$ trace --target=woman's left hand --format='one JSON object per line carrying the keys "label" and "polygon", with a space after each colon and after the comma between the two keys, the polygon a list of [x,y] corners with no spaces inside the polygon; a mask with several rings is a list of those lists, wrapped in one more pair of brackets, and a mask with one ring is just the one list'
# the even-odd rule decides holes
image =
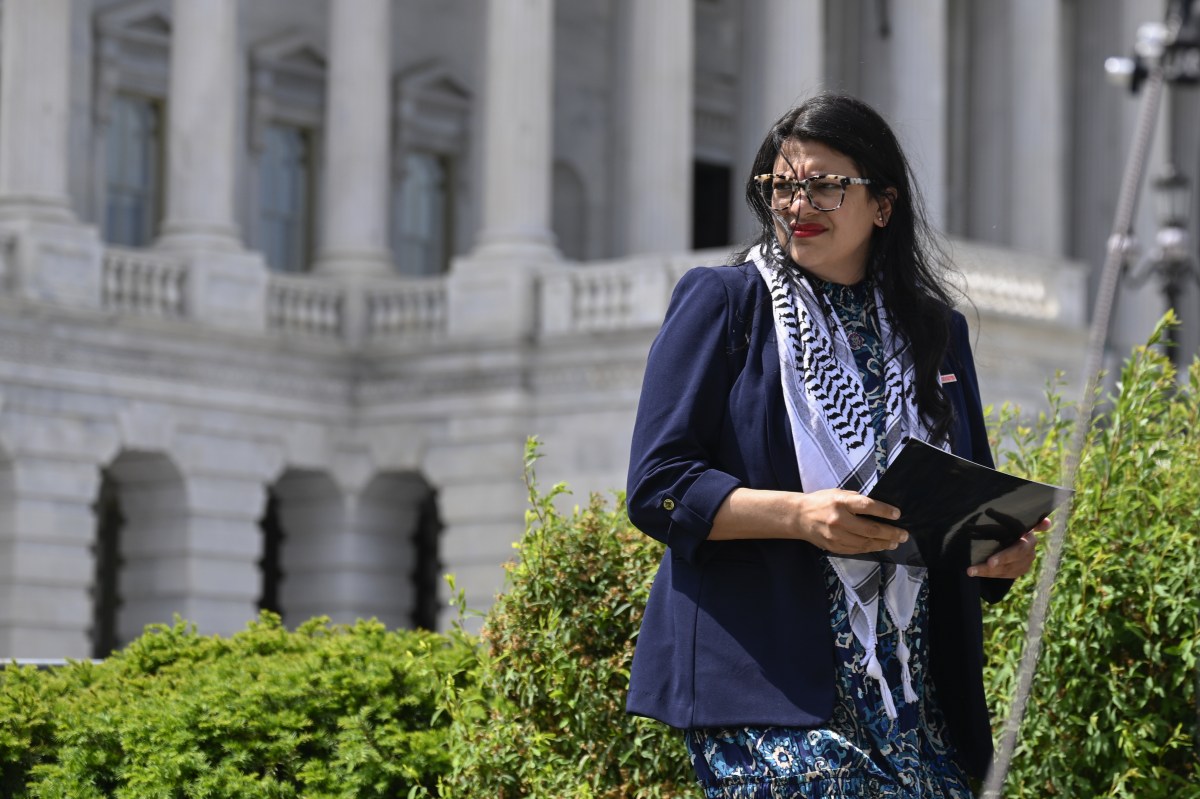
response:
{"label": "woman's left hand", "polygon": [[1037,533],[1049,529],[1051,523],[1049,519],[1045,519],[1034,528],[1026,533],[1014,544],[994,554],[984,563],[970,567],[967,571],[968,576],[1009,579],[1014,579],[1027,573],[1031,568],[1035,558],[1037,542]]}

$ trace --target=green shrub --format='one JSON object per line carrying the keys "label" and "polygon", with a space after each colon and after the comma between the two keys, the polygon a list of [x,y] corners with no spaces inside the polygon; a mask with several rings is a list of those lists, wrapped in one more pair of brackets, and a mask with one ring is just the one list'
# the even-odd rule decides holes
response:
{"label": "green shrub", "polygon": [[532,467],[540,452],[532,439],[526,449],[526,478],[532,505],[526,516],[527,532],[518,546],[520,561],[509,565],[508,587],[488,613],[482,634],[486,649],[480,652],[480,681],[473,692],[460,696],[453,731],[456,768],[445,785],[444,796],[460,799],[571,798],[682,797],[697,795],[681,736],[660,724],[627,716],[623,710],[633,646],[662,547],[631,527],[620,499],[613,508],[594,495],[587,507],[563,516],[555,506],[566,490],[561,484],[540,495]]}
{"label": "green shrub", "polygon": [[[52,762],[55,757],[55,707],[63,693],[69,691],[68,680],[51,678],[32,667],[18,668],[11,665],[0,673],[0,796],[20,798],[26,796],[25,789],[33,768],[41,763]],[[81,665],[80,670],[85,671],[87,667]]]}
{"label": "green shrub", "polygon": [[423,632],[390,632],[374,620],[338,627],[318,618],[289,633],[274,615],[265,615],[231,638],[203,637],[185,623],[153,627],[123,651],[101,664],[82,662],[44,674],[10,665],[0,676],[0,785],[6,797],[65,799],[173,797],[236,797],[248,799],[404,797],[432,789],[451,766],[447,746],[449,719],[440,711],[445,688],[466,680],[473,655],[464,639]]}
{"label": "green shrub", "polygon": [[[593,495],[585,508],[561,514],[562,484],[541,495],[533,476],[538,444],[529,442],[525,467],[531,505],[506,590],[485,617],[481,647],[464,633],[389,632],[373,621],[338,627],[317,619],[290,633],[270,614],[232,638],[201,637],[185,623],[156,627],[103,664],[79,663],[47,673],[10,666],[0,672],[0,795],[14,799],[230,797],[258,799],[443,796],[447,799],[660,799],[698,796],[681,738],[663,725],[626,716],[623,707],[634,641],[662,548],[630,526],[620,497],[614,507]],[[1195,743],[1197,658],[1200,648],[1200,362],[1194,363],[1182,387],[1166,359],[1149,347],[1137,350],[1123,371],[1119,392],[1097,421],[1080,466],[1075,504],[1034,690],[1005,796],[1200,798]],[[1072,424],[1070,408],[1058,401],[1032,425],[1008,409],[995,422],[1003,470],[1050,482],[1058,481]],[[1027,576],[1004,602],[986,611],[989,697],[999,726],[1013,688],[1034,579]]]}
{"label": "green shrub", "polygon": [[[1195,748],[1197,655],[1200,650],[1200,361],[1192,364],[1185,386],[1177,386],[1176,374],[1167,358],[1150,346],[1136,350],[1122,372],[1118,395],[1098,415],[1078,471],[1077,493],[1046,625],[1040,664],[1004,795],[1016,797],[1200,797],[1200,769]],[[998,436],[1011,442],[1004,469],[1052,483],[1059,479],[1072,426],[1069,411],[1054,401],[1054,409],[1033,425],[1022,425],[1011,411],[1000,415]],[[1004,602],[987,611],[990,694],[998,726],[1008,711],[1035,579],[1026,576]],[[1150,344],[1161,339],[1161,325]]]}

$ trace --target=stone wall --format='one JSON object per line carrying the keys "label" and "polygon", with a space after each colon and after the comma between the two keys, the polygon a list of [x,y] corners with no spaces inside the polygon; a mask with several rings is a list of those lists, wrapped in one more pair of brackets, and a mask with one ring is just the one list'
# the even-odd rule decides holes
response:
{"label": "stone wall", "polygon": [[[264,596],[265,526],[284,531],[269,564],[283,574],[275,594],[290,623],[320,612],[342,621],[373,614],[392,625],[411,624],[416,604],[444,601],[445,587],[420,583],[418,569],[453,572],[471,607],[485,609],[504,580],[501,567],[523,527],[525,491],[520,478],[523,440],[534,433],[545,441],[544,482],[567,481],[581,503],[589,492],[623,488],[629,438],[645,357],[676,278],[692,264],[721,262],[721,253],[699,253],[500,272],[495,279],[532,298],[533,323],[513,324],[511,307],[476,308],[467,333],[455,333],[441,281],[316,283],[305,293],[293,278],[263,275],[257,300],[236,299],[247,314],[236,328],[181,301],[204,265],[144,254],[133,260],[120,249],[75,259],[68,270],[99,290],[86,298],[23,291],[39,284],[42,271],[66,268],[29,232],[16,232],[12,251],[33,253],[0,303],[0,451],[3,455],[0,579],[0,656],[47,657],[92,655],[94,593],[105,579],[116,581],[115,629],[119,641],[178,612],[210,632],[233,632],[253,616]],[[1042,386],[1057,369],[1072,371],[1083,339],[1080,267],[963,246],[959,257],[978,315],[973,318],[985,403],[1010,399],[1036,407]],[[437,561],[420,563],[416,537],[429,496],[436,496]],[[104,485],[114,497],[121,524],[114,540],[99,538],[98,501]],[[350,329],[344,309],[353,293],[368,311],[365,328]],[[96,563],[114,546],[119,567],[106,579]],[[526,333],[487,338],[476,331],[490,328]]]}

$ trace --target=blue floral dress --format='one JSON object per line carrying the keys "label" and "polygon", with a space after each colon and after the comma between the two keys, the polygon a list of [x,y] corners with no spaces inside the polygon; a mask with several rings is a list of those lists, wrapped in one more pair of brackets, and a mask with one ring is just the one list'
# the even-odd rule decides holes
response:
{"label": "blue floral dress", "polygon": [[[901,686],[896,627],[880,602],[877,652],[899,716],[890,720],[885,712],[878,682],[870,678],[861,662],[866,652],[852,633],[842,584],[826,559],[825,576],[835,647],[836,677],[834,710],[826,728],[751,727],[689,730],[685,738],[694,769],[708,799],[879,799],[883,797],[969,799],[973,794],[957,762],[928,672],[928,582],[921,590],[907,637],[911,652],[910,671],[919,703],[905,703]],[[885,422],[883,357],[872,291],[866,282],[848,286],[813,280],[814,288],[825,295],[843,325],[862,377],[879,443],[876,455],[881,471],[888,454],[882,433]]]}

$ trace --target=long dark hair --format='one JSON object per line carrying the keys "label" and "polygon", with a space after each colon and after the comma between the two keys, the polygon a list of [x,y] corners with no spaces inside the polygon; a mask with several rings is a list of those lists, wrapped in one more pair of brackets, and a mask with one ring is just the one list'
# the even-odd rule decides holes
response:
{"label": "long dark hair", "polygon": [[[933,234],[907,160],[890,126],[873,108],[855,97],[835,93],[822,93],[791,110],[774,123],[758,151],[746,183],[745,198],[762,229],[751,247],[777,241],[776,224],[753,176],[773,172],[776,159],[786,140],[817,141],[850,158],[871,183],[865,187],[877,199],[894,194],[887,226],[873,230],[865,277],[879,287],[894,331],[911,350],[914,361],[916,402],[936,442],[947,437],[954,411],[940,388],[939,370],[949,345],[951,290],[941,275],[950,270],[949,262]],[[745,261],[749,248],[738,255],[738,261]]]}

